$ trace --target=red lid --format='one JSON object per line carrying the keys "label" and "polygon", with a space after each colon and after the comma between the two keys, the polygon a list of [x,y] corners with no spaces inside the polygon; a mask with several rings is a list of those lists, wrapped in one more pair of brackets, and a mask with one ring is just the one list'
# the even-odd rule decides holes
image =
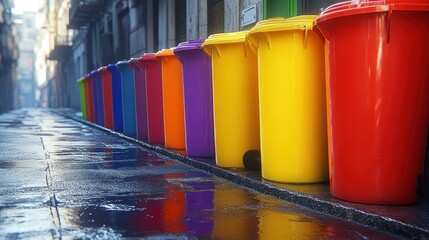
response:
{"label": "red lid", "polygon": [[99,73],[103,75],[103,74],[110,73],[106,66],[102,66],[104,67],[101,67],[98,69]]}
{"label": "red lid", "polygon": [[84,81],[91,81],[89,74],[89,73],[84,76]]}
{"label": "red lid", "polygon": [[143,55],[140,59],[144,61],[150,61],[157,60],[156,58],[156,54],[154,53],[147,53]]}
{"label": "red lid", "polygon": [[429,1],[425,0],[352,0],[331,5],[324,10],[315,21],[315,24],[334,18],[361,14],[382,12],[397,11],[429,11]]}

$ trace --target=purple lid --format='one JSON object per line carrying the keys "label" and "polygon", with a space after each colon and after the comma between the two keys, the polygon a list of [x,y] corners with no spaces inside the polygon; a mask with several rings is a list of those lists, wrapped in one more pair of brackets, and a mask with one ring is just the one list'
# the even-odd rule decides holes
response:
{"label": "purple lid", "polygon": [[130,67],[134,68],[135,67],[142,68],[143,64],[144,63],[140,62],[140,58],[131,58],[129,61],[129,63]]}
{"label": "purple lid", "polygon": [[91,71],[89,75],[91,76],[89,77],[95,76],[93,75],[99,74],[98,70],[94,70],[92,71]]}
{"label": "purple lid", "polygon": [[202,49],[202,47],[201,47],[204,41],[205,40],[199,39],[193,39],[188,41],[180,43],[175,49],[174,47],[174,53],[181,51],[191,50],[195,50]]}

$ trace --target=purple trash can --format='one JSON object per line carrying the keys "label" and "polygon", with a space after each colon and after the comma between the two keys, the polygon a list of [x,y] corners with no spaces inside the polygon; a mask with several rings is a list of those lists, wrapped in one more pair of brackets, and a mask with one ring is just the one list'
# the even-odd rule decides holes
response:
{"label": "purple trash can", "polygon": [[212,81],[211,58],[203,51],[201,46],[204,41],[199,39],[180,43],[174,50],[175,54],[182,63],[183,75],[184,103],[186,147],[186,151],[189,156],[202,157],[215,157],[214,147],[213,101],[212,92]]}
{"label": "purple trash can", "polygon": [[139,58],[131,58],[129,62],[130,66],[134,72],[135,92],[135,100],[136,116],[137,140],[148,140],[147,118],[146,95],[146,87],[145,70],[144,65]]}

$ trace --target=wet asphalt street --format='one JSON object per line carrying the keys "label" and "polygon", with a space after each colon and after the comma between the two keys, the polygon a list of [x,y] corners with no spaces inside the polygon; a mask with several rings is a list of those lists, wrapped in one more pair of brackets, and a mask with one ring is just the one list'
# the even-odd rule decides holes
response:
{"label": "wet asphalt street", "polygon": [[393,239],[398,237],[386,232],[381,232],[343,220],[331,217],[239,186],[209,173],[157,154],[116,136],[54,113],[45,109],[23,109],[0,115],[0,239],[111,239],[134,238],[161,239]]}

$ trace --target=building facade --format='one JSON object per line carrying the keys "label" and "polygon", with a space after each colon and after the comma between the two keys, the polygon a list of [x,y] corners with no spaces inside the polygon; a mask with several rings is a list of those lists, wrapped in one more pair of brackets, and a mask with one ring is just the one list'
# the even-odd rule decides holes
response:
{"label": "building facade", "polygon": [[138,57],[148,52],[155,52],[164,48],[174,47],[179,43],[187,40],[199,38],[203,39],[214,33],[231,32],[250,29],[257,22],[265,18],[293,16],[299,14],[318,14],[322,8],[339,1],[331,0],[312,1],[308,0],[161,0],[60,0],[56,1],[48,0],[50,37],[52,47],[48,57],[51,62],[53,70],[43,88],[41,96],[43,106],[80,108],[78,87],[75,81],[92,70],[105,65],[133,57]]}
{"label": "building facade", "polygon": [[0,114],[11,110],[16,107],[18,102],[17,75],[17,63],[19,55],[19,51],[18,42],[19,44],[18,32],[12,20],[12,12],[13,2],[10,0],[0,0]]}
{"label": "building facade", "polygon": [[24,12],[21,14],[14,14],[14,19],[20,41],[19,42],[19,58],[17,68],[17,82],[16,86],[17,92],[17,99],[16,106],[17,108],[24,107],[36,107],[35,94],[35,89],[36,85],[35,76],[35,51],[37,31],[35,25],[37,12]]}

